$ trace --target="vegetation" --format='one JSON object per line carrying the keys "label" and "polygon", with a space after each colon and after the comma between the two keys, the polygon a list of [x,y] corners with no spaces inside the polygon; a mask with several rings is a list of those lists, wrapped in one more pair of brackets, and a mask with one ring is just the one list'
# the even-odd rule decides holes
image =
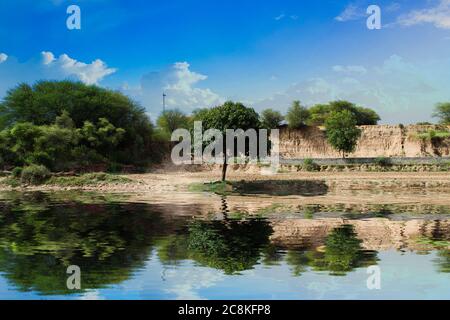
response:
{"label": "vegetation", "polygon": [[375,164],[380,166],[382,167],[386,167],[391,165],[391,162],[389,158],[383,157],[379,157],[375,159]]}
{"label": "vegetation", "polygon": [[309,109],[309,117],[307,121],[307,125],[318,126],[325,125],[326,121],[333,113],[340,112],[346,110],[353,114],[356,120],[357,125],[376,125],[380,119],[379,115],[374,111],[368,108],[360,107],[350,102],[346,101],[338,100],[340,101],[334,101],[327,104],[319,104],[314,106]]}
{"label": "vegetation", "polygon": [[306,123],[308,120],[310,116],[309,110],[305,107],[301,105],[300,101],[294,101],[286,116],[286,119],[288,123],[289,128],[294,129],[298,129],[306,125]]}
{"label": "vegetation", "polygon": [[308,158],[306,159],[304,159],[302,167],[305,171],[309,171],[309,172],[313,171],[317,171],[319,168],[319,167],[312,159]]}
{"label": "vegetation", "polygon": [[444,139],[450,137],[450,131],[448,130],[429,130],[425,132],[418,133],[416,137],[422,140],[431,141],[440,139]]}
{"label": "vegetation", "polygon": [[38,185],[44,182],[50,177],[50,173],[48,169],[44,166],[40,165],[33,165],[23,168],[23,169],[21,173],[21,183],[24,184]]}
{"label": "vegetation", "polygon": [[[229,129],[235,130],[240,129],[245,131],[249,129],[259,129],[260,123],[259,116],[254,109],[247,107],[240,103],[235,103],[231,101],[227,101],[223,105],[204,111],[199,114],[199,119],[203,121],[203,130],[216,129],[222,132],[222,133],[225,138],[226,130]],[[234,150],[230,150],[231,146],[228,147],[224,137],[224,151],[223,149],[224,159],[222,173],[222,181],[226,181],[226,174],[228,163],[228,155],[234,154]]]}
{"label": "vegetation", "polygon": [[361,130],[357,126],[357,121],[355,116],[349,110],[345,110],[338,112],[333,112],[328,118],[325,123],[327,139],[331,146],[341,153],[344,159],[347,153],[351,153],[355,150],[358,140],[361,135]]}
{"label": "vegetation", "polygon": [[142,108],[123,94],[95,86],[89,86],[79,82],[63,81],[41,81],[32,86],[22,84],[9,91],[0,106],[0,165],[16,167],[34,165],[43,165],[54,171],[98,164],[118,163],[136,165],[143,165],[158,158],[158,154],[152,150],[154,145],[152,140],[153,126]]}
{"label": "vegetation", "polygon": [[448,103],[440,103],[436,105],[434,115],[433,113],[433,117],[438,118],[441,124],[448,125],[450,124],[450,102],[446,102]]}
{"label": "vegetation", "polygon": [[270,130],[271,129],[275,129],[280,126],[284,118],[280,112],[272,110],[273,109],[265,109],[261,114],[261,126],[262,128]]}
{"label": "vegetation", "polygon": [[69,187],[74,187],[95,185],[104,184],[124,184],[133,182],[132,180],[123,176],[104,173],[90,173],[79,176],[61,177],[53,177],[46,181],[46,184],[51,185],[55,185]]}
{"label": "vegetation", "polygon": [[178,129],[187,129],[190,127],[189,118],[184,113],[177,109],[173,110],[168,110],[161,114],[157,121],[157,125],[161,135],[165,140],[170,141],[171,136],[174,131]]}

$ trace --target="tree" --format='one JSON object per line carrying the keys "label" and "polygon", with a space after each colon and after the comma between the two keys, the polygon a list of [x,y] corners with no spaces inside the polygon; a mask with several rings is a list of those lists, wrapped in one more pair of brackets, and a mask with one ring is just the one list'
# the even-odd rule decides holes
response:
{"label": "tree", "polygon": [[333,101],[328,104],[319,104],[314,106],[309,109],[310,115],[307,125],[312,125],[319,126],[324,125],[327,118],[334,112],[338,112],[346,110],[350,111],[355,117],[358,125],[376,125],[380,119],[379,115],[375,111],[371,109],[358,106],[350,102],[342,100],[336,100],[338,101]]}
{"label": "tree", "polygon": [[300,128],[306,125],[306,123],[309,117],[309,112],[307,108],[302,106],[301,107],[300,101],[294,101],[286,116],[286,119],[288,123],[289,127],[289,128],[296,129]]}
{"label": "tree", "polygon": [[230,150],[231,146],[227,146],[225,136],[227,129],[232,129],[234,130],[241,129],[245,131],[249,129],[258,129],[260,124],[259,120],[259,116],[253,108],[249,108],[238,102],[227,101],[223,105],[211,109],[207,112],[202,112],[201,119],[203,122],[203,127],[205,130],[212,129],[216,129],[222,132],[224,139],[224,159],[222,171],[222,181],[225,181],[226,177],[227,165],[228,167],[227,158],[228,158],[227,154],[234,153],[234,150]]}
{"label": "tree", "polygon": [[157,120],[157,124],[158,128],[162,131],[163,136],[165,136],[169,141],[173,132],[178,129],[187,129],[189,126],[189,118],[182,112],[177,109],[172,110],[168,110],[161,114]]}
{"label": "tree", "polygon": [[441,124],[447,125],[450,124],[450,102],[446,102],[448,103],[441,103],[437,104],[435,108],[435,112],[433,113],[433,117],[438,118],[439,118]]}
{"label": "tree", "polygon": [[333,112],[327,119],[325,123],[327,139],[333,148],[342,153],[344,159],[346,154],[347,153],[354,152],[358,141],[361,135],[361,130],[357,126],[357,121],[355,116],[349,110],[345,110],[338,112]]}
{"label": "tree", "polygon": [[273,109],[265,109],[261,114],[261,127],[268,130],[272,129],[276,129],[281,123],[284,119],[280,112],[272,110]]}
{"label": "tree", "polygon": [[113,157],[115,161],[126,164],[144,164],[156,153],[152,149],[153,143],[152,139],[153,127],[143,108],[122,93],[92,85],[87,85],[80,82],[66,81],[40,81],[33,85],[21,84],[7,92],[3,102],[0,106],[0,130],[12,127],[18,123],[30,123],[37,126],[50,125],[56,124],[61,127],[73,126],[77,128],[82,128],[86,121],[95,124],[102,118],[106,119],[116,128],[120,128],[124,130],[123,138],[115,148]]}

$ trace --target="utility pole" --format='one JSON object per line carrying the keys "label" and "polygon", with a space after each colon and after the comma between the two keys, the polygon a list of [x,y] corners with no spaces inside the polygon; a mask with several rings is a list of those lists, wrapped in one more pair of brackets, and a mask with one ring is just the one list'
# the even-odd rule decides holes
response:
{"label": "utility pole", "polygon": [[166,103],[165,105],[165,99],[167,95],[163,92],[163,115],[165,115],[165,107]]}

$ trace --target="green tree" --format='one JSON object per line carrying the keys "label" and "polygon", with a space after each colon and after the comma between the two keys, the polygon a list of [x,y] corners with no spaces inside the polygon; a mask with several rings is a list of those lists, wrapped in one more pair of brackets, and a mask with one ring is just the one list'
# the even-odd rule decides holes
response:
{"label": "green tree", "polygon": [[95,125],[102,118],[106,119],[116,128],[124,129],[123,138],[114,150],[114,158],[118,161],[125,164],[137,164],[146,163],[149,159],[156,158],[155,148],[152,139],[153,127],[143,108],[122,93],[99,87],[71,81],[40,81],[33,85],[21,84],[8,91],[0,107],[0,130],[11,127],[18,123],[28,123],[39,126],[56,124],[63,127],[69,125],[68,121],[69,117],[75,128],[82,128],[87,120]]}
{"label": "green tree", "polygon": [[224,137],[224,159],[222,171],[222,181],[226,181],[226,173],[228,164],[227,162],[228,154],[235,152],[231,150],[231,146],[227,146],[225,139],[226,130],[230,129],[234,130],[241,129],[245,131],[249,129],[258,129],[260,124],[259,120],[259,116],[253,108],[249,108],[238,102],[227,101],[223,105],[210,109],[202,114],[203,127],[205,130],[214,129],[221,131]]}
{"label": "green tree", "polygon": [[301,106],[300,101],[294,101],[287,113],[286,118],[289,128],[296,129],[300,128],[306,125],[307,122],[310,114],[307,108],[303,106]]}
{"label": "green tree", "polygon": [[357,126],[357,121],[355,117],[349,110],[344,110],[339,112],[333,112],[327,119],[325,123],[327,139],[331,146],[338,151],[342,153],[343,158],[345,158],[346,153],[351,153],[355,150],[358,140],[361,135],[361,130]]}
{"label": "green tree", "polygon": [[350,102],[342,100],[333,101],[328,104],[319,104],[314,106],[309,109],[310,117],[307,123],[309,125],[319,126],[324,125],[327,118],[334,112],[340,112],[346,110],[351,112],[355,117],[358,125],[376,125],[380,119],[379,115],[375,111],[371,109],[358,106]]}
{"label": "green tree", "polygon": [[448,103],[440,103],[436,105],[435,110],[433,114],[433,117],[438,118],[441,124],[447,125],[450,124],[450,102],[446,102]]}
{"label": "green tree", "polygon": [[261,112],[261,127],[268,130],[272,129],[276,129],[281,123],[284,119],[280,112],[272,110],[273,109],[267,109]]}
{"label": "green tree", "polygon": [[175,109],[176,110],[168,110],[161,114],[157,120],[157,125],[163,136],[166,140],[170,140],[170,138],[173,132],[178,129],[188,129],[190,125],[189,123],[189,119],[184,113],[179,110]]}

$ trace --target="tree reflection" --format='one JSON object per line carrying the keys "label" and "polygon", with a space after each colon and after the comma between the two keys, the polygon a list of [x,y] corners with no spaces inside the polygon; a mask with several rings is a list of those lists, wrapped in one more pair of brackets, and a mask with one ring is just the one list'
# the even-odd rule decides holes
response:
{"label": "tree reflection", "polygon": [[329,271],[331,275],[343,275],[357,268],[370,266],[377,263],[377,251],[364,250],[361,245],[362,241],[358,239],[353,227],[354,226],[346,225],[341,227],[336,228],[326,237],[325,248],[302,252],[292,251],[288,252],[286,260],[293,270],[293,275],[298,276],[305,272],[309,267],[316,271]]}
{"label": "tree reflection", "polygon": [[203,265],[223,270],[227,274],[232,274],[251,269],[258,261],[261,255],[261,249],[268,245],[270,236],[272,229],[268,222],[264,220],[256,219],[247,221],[215,221],[211,222],[201,221],[196,221],[189,226],[188,249],[190,258]]}
{"label": "tree reflection", "polygon": [[13,203],[3,204],[2,209],[0,229],[0,270],[5,278],[22,291],[34,290],[44,294],[58,294],[74,293],[66,288],[66,268],[70,265],[79,265],[82,273],[82,288],[87,289],[94,289],[121,282],[129,278],[136,269],[143,267],[151,252],[154,236],[163,233],[166,227],[161,214],[149,205],[133,204],[83,204],[76,202],[55,205],[45,199],[35,202],[36,199],[24,198],[26,199],[15,199]]}

